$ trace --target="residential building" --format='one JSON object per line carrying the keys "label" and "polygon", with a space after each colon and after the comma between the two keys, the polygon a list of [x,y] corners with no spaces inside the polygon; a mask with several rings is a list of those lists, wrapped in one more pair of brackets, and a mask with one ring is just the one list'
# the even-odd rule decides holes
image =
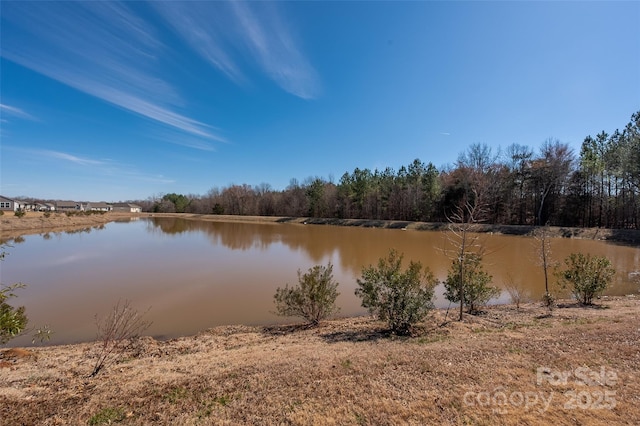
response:
{"label": "residential building", "polygon": [[20,209],[20,202],[3,196],[0,196],[0,210],[5,211],[16,211]]}
{"label": "residential building", "polygon": [[112,211],[117,212],[123,212],[140,213],[142,212],[142,208],[138,205],[129,203],[114,203],[110,206],[112,206]]}
{"label": "residential building", "polygon": [[55,209],[58,211],[78,211],[83,210],[81,204],[77,202],[73,201],[56,201]]}
{"label": "residential building", "polygon": [[84,206],[84,210],[87,211],[102,211],[107,212],[112,210],[112,206],[104,202],[89,202]]}

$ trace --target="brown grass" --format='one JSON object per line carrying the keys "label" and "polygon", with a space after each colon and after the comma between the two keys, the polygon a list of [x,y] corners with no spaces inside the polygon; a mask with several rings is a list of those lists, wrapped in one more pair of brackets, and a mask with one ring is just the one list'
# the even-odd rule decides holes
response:
{"label": "brown grass", "polygon": [[[525,304],[518,310],[511,306],[491,306],[480,316],[467,316],[464,322],[445,321],[445,311],[435,311],[413,337],[400,338],[386,334],[381,324],[367,317],[339,319],[326,322],[316,329],[297,326],[252,327],[240,326],[214,328],[198,335],[164,342],[143,337],[120,361],[94,378],[88,378],[96,355],[96,343],[31,349],[29,356],[0,356],[9,367],[0,369],[0,424],[76,425],[115,422],[131,425],[162,424],[199,425],[218,424],[371,425],[424,424],[589,425],[640,424],[640,333],[640,299],[628,298],[603,299],[597,308],[585,308],[568,303],[548,316],[541,304]],[[605,378],[582,385],[574,375],[565,384],[537,383],[539,367],[552,373],[573,372],[606,373]],[[534,404],[534,396],[552,397],[547,410],[540,399]],[[616,406],[608,407],[601,397],[608,391]],[[581,407],[572,403],[571,392],[582,397]],[[502,395],[512,398],[512,402],[487,399]],[[530,406],[526,407],[520,398],[528,398]]]}

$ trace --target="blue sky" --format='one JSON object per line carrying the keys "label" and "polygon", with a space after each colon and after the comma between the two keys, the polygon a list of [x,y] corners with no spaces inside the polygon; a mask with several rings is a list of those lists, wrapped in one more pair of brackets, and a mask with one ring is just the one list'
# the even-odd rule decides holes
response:
{"label": "blue sky", "polygon": [[16,2],[1,1],[0,121],[0,193],[4,195],[94,201],[122,201],[166,193],[205,194],[209,189],[234,184],[269,184],[275,189],[285,189],[293,177],[300,182],[313,175],[338,181],[343,173],[358,168],[398,168],[418,158],[442,168],[473,143],[487,143],[496,152],[514,142],[538,148],[547,138],[556,138],[578,150],[585,136],[624,127],[640,106],[640,2],[167,2]]}

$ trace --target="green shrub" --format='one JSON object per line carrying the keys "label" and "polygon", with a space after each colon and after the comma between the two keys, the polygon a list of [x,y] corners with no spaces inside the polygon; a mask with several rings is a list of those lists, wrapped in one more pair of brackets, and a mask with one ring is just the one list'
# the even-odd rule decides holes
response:
{"label": "green shrub", "polygon": [[483,270],[482,261],[482,256],[476,253],[468,253],[461,259],[454,259],[444,284],[445,290],[445,298],[452,302],[460,302],[461,298],[469,313],[476,312],[479,305],[485,304],[492,298],[499,296],[500,292],[498,288],[489,285],[493,277]]}
{"label": "green shrub", "polygon": [[580,303],[587,305],[592,304],[593,298],[598,296],[605,290],[612,280],[616,270],[611,266],[611,262],[605,257],[586,255],[586,256],[581,253],[572,253],[565,259],[566,269],[557,272],[556,275],[560,284],[563,288],[569,287],[576,298]]}
{"label": "green shrub", "polygon": [[[24,283],[17,283],[7,286],[0,283],[0,345],[4,344],[27,331],[28,318],[25,313],[25,306],[15,308],[7,303],[7,300],[16,296],[14,290],[26,287]],[[54,332],[46,325],[44,327],[32,330],[36,332],[33,336],[32,343],[38,342],[48,341]],[[4,261],[6,254],[5,250],[0,250],[0,261]]]}
{"label": "green shrub", "polygon": [[[25,308],[21,307],[15,308],[7,303],[8,299],[15,297],[14,290],[26,287],[21,283],[17,283],[7,286],[0,283],[0,344],[4,344],[13,338],[23,333],[26,328],[28,320],[25,314]],[[0,250],[0,261],[4,261],[6,254],[3,246]]]}
{"label": "green shrub", "polygon": [[26,328],[28,322],[28,318],[25,314],[25,307],[20,307],[16,308],[8,304],[7,300],[15,296],[13,291],[19,288],[24,288],[24,284],[18,283],[7,286],[0,285],[0,344],[4,344],[13,338],[23,333]]}
{"label": "green shrub", "polygon": [[225,214],[224,213],[224,208],[221,204],[217,203],[216,202],[212,209],[212,214],[219,215]]}
{"label": "green shrub", "polygon": [[15,216],[21,218],[24,216],[25,216],[26,212],[24,210],[20,209],[18,211],[17,209],[14,213]]}
{"label": "green shrub", "polygon": [[338,294],[337,290],[338,282],[334,281],[332,273],[333,266],[330,262],[326,267],[321,265],[317,265],[309,269],[307,273],[303,274],[298,269],[298,275],[299,285],[295,287],[289,287],[288,284],[283,288],[277,288],[274,298],[276,306],[276,314],[283,316],[298,316],[303,318],[311,324],[316,325],[322,320],[339,311],[335,304]]}
{"label": "green shrub", "polygon": [[358,287],[355,291],[356,296],[362,298],[362,306],[366,308],[379,319],[386,322],[393,333],[400,334],[409,334],[414,325],[422,320],[433,307],[432,299],[437,281],[428,268],[423,269],[420,262],[410,262],[407,269],[403,271],[401,265],[404,256],[391,248],[387,257],[379,259],[377,268],[371,265],[362,269],[362,278],[357,280]]}
{"label": "green shrub", "polygon": [[543,296],[542,297],[542,301],[545,306],[551,311],[556,307],[556,298],[553,294],[549,292],[545,292]]}

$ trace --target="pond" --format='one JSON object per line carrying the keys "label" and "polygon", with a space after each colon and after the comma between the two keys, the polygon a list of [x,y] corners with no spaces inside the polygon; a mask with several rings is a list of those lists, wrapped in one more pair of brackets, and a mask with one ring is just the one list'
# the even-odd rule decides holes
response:
{"label": "pond", "polygon": [[[448,239],[444,232],[272,223],[211,222],[177,218],[150,218],[124,222],[112,222],[102,226],[78,231],[25,236],[9,242],[5,250],[8,254],[1,265],[3,284],[22,282],[28,285],[11,302],[26,306],[31,326],[49,325],[55,332],[50,344],[62,344],[94,340],[96,336],[96,316],[102,318],[119,301],[127,300],[152,323],[146,333],[159,339],[193,334],[214,326],[234,324],[259,325],[299,321],[294,318],[282,318],[274,314],[273,296],[277,287],[297,284],[297,270],[304,272],[314,265],[332,263],[340,294],[338,301],[341,317],[366,314],[354,292],[363,267],[374,264],[392,248],[404,253],[405,259],[419,261],[430,268],[438,280],[444,280],[451,264]],[[486,251],[485,267],[493,277],[493,285],[503,288],[506,282],[521,283],[537,301],[544,292],[544,277],[535,254],[535,241],[528,237],[479,234]],[[607,295],[638,294],[639,285],[634,274],[640,271],[640,252],[638,248],[592,240],[551,239],[553,259],[563,260],[569,253],[578,252],[607,256],[618,271]],[[436,306],[446,307],[450,304],[442,297],[442,285],[436,289]],[[11,341],[11,345],[29,345],[31,340],[27,336]],[[509,295],[504,291],[493,303],[509,303]]]}

